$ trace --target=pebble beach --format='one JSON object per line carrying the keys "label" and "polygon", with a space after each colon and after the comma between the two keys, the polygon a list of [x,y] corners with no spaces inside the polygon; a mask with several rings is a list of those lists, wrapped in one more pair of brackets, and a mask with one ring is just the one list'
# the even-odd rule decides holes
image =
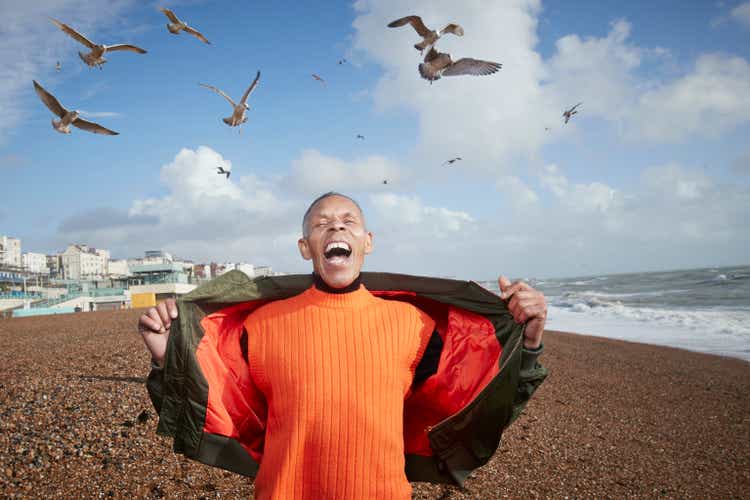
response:
{"label": "pebble beach", "polygon": [[[742,360],[604,338],[547,331],[542,362],[551,372],[521,417],[505,432],[502,445],[491,461],[468,479],[463,488],[414,483],[414,498],[743,498],[750,490],[750,363]],[[172,453],[170,439],[156,435],[157,418],[144,387],[150,361],[135,328],[140,311],[131,310],[31,317],[0,320],[0,494],[0,498],[251,498],[252,482],[243,477],[199,464]]]}

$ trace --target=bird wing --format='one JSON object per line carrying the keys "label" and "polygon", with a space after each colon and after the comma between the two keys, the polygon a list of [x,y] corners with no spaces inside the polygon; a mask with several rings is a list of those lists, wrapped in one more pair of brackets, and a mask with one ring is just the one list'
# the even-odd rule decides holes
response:
{"label": "bird wing", "polygon": [[185,32],[190,34],[194,36],[203,42],[207,44],[211,44],[210,43],[205,37],[205,36],[198,31],[193,28],[187,25],[184,29]]}
{"label": "bird wing", "polygon": [[260,71],[258,71],[256,77],[248,88],[243,95],[240,102],[245,103],[250,95],[258,85],[260,77]]}
{"label": "bird wing", "polygon": [[582,104],[582,102],[580,102],[578,103],[570,109],[571,112],[575,110],[576,108]]}
{"label": "bird wing", "polygon": [[413,15],[407,16],[394,21],[388,24],[388,27],[400,27],[406,25],[407,23],[411,25],[420,36],[425,37],[431,33],[432,31],[424,25],[424,24],[420,16]]}
{"label": "bird wing", "polygon": [[453,23],[449,24],[441,30],[441,35],[445,33],[449,33],[453,34],[457,36],[462,36],[464,35],[464,31],[462,27],[461,26],[457,24]]}
{"label": "bird wing", "polygon": [[488,61],[478,60],[470,58],[463,58],[456,61],[445,69],[442,76],[473,75],[488,75],[496,72],[503,66],[499,63]]}
{"label": "bird wing", "polygon": [[200,85],[211,90],[224,97],[231,104],[233,108],[236,107],[236,104],[229,96],[219,89],[213,86],[205,84],[200,83],[199,85]]}
{"label": "bird wing", "polygon": [[96,123],[92,122],[79,118],[72,122],[72,125],[80,129],[91,132],[96,134],[109,135],[119,135],[119,133],[106,128]]}
{"label": "bird wing", "polygon": [[86,46],[91,49],[96,45],[84,36],[69,26],[53,18],[49,19],[60,29],[76,40],[80,43]]}
{"label": "bird wing", "polygon": [[110,46],[106,46],[106,50],[111,52],[112,51],[129,51],[138,53],[143,54],[147,53],[147,51],[139,47],[133,45],[127,44],[117,44]]}
{"label": "bird wing", "polygon": [[174,12],[168,9],[164,8],[160,8],[159,10],[163,13],[174,23],[180,23],[180,21],[174,13]]}
{"label": "bird wing", "polygon": [[324,84],[325,84],[325,80],[321,77],[316,74],[312,74],[311,76],[315,79],[319,81]]}
{"label": "bird wing", "polygon": [[68,112],[59,102],[53,95],[48,92],[39,84],[34,79],[33,83],[37,94],[50,111],[61,118]]}

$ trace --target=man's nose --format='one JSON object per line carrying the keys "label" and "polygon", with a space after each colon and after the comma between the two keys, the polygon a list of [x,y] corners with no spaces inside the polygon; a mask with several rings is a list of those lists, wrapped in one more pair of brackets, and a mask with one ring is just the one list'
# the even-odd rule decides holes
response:
{"label": "man's nose", "polygon": [[346,226],[345,225],[343,221],[338,220],[334,221],[333,221],[331,225],[329,226],[329,230],[334,231],[339,231],[344,230]]}

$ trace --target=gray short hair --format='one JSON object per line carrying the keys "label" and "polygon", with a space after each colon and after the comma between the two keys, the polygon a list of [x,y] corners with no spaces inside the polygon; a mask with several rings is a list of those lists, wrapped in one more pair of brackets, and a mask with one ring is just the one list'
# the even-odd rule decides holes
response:
{"label": "gray short hair", "polygon": [[336,196],[342,197],[347,199],[351,201],[358,209],[362,215],[364,222],[364,213],[361,207],[358,202],[349,196],[335,191],[329,191],[317,197],[309,206],[304,214],[302,222],[302,233],[304,238],[307,238],[309,235],[308,224],[308,220],[311,212],[314,207],[321,201],[329,197]]}

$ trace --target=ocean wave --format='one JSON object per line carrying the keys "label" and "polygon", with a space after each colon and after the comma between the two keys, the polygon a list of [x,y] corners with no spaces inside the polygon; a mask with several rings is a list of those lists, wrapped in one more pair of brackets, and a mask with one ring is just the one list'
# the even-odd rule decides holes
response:
{"label": "ocean wave", "polygon": [[750,361],[750,310],[681,310],[628,307],[623,305],[601,308],[561,308],[553,305],[549,306],[547,328],[553,330],[560,330],[639,342],[683,348],[696,351],[734,356]]}

